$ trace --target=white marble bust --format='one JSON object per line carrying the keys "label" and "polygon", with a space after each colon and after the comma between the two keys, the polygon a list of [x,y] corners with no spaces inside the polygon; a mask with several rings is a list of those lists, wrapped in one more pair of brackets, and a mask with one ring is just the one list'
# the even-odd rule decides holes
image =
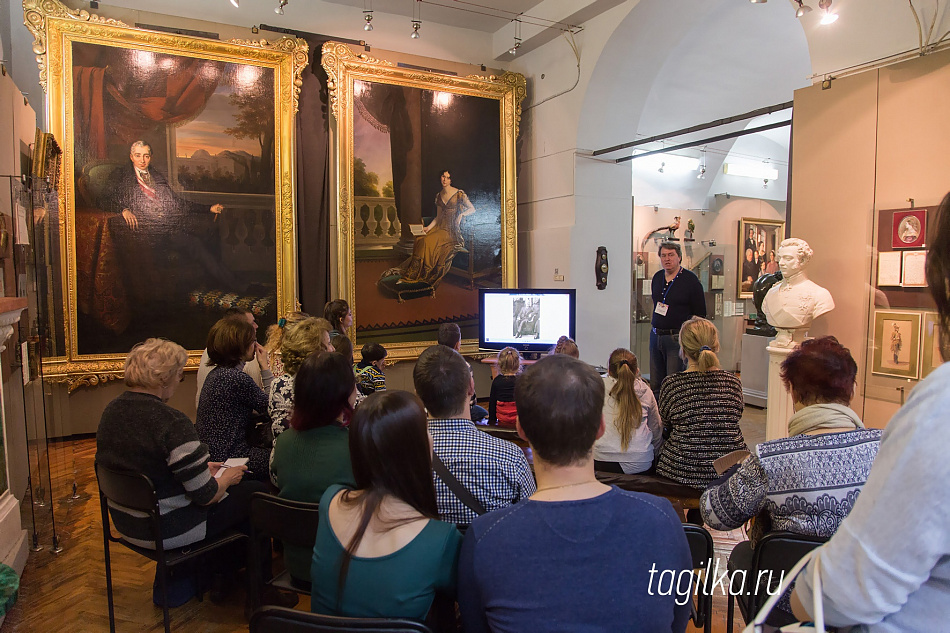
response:
{"label": "white marble bust", "polygon": [[814,319],[834,309],[835,304],[829,291],[808,279],[804,269],[814,253],[805,241],[797,238],[790,238],[781,242],[778,251],[778,263],[784,279],[770,288],[761,305],[768,321],[778,331],[775,341],[771,344],[776,347],[792,347],[799,343]]}

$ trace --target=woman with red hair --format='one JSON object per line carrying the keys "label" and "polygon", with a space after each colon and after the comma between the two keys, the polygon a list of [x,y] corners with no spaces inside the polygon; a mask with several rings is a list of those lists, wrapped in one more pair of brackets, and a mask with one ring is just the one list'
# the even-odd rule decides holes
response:
{"label": "woman with red hair", "polygon": [[[853,396],[857,366],[849,351],[833,335],[804,341],[782,364],[781,377],[793,401],[794,413],[788,421],[789,437],[768,441],[758,445],[753,454],[702,493],[700,507],[704,522],[715,529],[728,530],[737,528],[750,519],[756,519],[749,533],[750,540],[738,544],[730,555],[728,566],[730,571],[751,569],[754,547],[767,532],[777,530],[830,538],[852,509],[867,478],[880,444],[881,430],[867,430],[858,415],[848,406]],[[786,597],[778,604],[792,622]]]}

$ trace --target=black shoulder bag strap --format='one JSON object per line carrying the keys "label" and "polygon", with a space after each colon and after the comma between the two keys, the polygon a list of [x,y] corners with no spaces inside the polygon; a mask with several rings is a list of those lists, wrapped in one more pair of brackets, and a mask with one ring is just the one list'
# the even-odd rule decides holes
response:
{"label": "black shoulder bag strap", "polygon": [[459,500],[478,515],[482,515],[486,513],[486,509],[472,494],[468,489],[464,487],[448,469],[435,452],[432,453],[432,465],[435,472]]}

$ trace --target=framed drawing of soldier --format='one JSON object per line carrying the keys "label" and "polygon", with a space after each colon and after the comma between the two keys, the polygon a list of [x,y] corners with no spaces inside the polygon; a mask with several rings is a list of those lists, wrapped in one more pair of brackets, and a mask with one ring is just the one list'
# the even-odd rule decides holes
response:
{"label": "framed drawing of soldier", "polygon": [[785,225],[783,221],[749,218],[743,218],[739,220],[738,255],[736,267],[737,271],[737,299],[753,298],[752,285],[758,277],[779,271],[777,255],[778,247],[785,236]]}
{"label": "framed drawing of soldier", "polygon": [[479,314],[477,290],[481,287],[514,287],[517,282],[515,144],[526,80],[519,74],[465,77],[398,66],[391,62],[356,54],[345,44],[329,42],[323,46],[323,65],[328,75],[338,191],[336,233],[337,295],[347,299],[355,317],[350,336],[358,346],[370,342],[384,343],[393,359],[413,358],[435,341],[441,323],[457,323],[462,330],[464,352],[477,350]]}
{"label": "framed drawing of soldier", "polygon": [[293,176],[293,122],[299,89],[295,83],[308,57],[304,41],[286,38],[276,42],[222,41],[146,31],[68,8],[52,0],[27,0],[24,4],[27,23],[35,38],[34,50],[40,51],[40,79],[47,91],[50,131],[64,148],[59,215],[62,284],[65,304],[66,354],[44,362],[45,374],[67,380],[72,388],[117,377],[129,348],[148,337],[167,337],[190,350],[189,366],[196,366],[210,326],[231,306],[249,310],[261,323],[274,322],[295,303]]}
{"label": "framed drawing of soldier", "polygon": [[874,314],[874,345],[872,373],[880,375],[915,379],[919,379],[919,369],[921,330],[921,313],[896,311],[876,310]]}

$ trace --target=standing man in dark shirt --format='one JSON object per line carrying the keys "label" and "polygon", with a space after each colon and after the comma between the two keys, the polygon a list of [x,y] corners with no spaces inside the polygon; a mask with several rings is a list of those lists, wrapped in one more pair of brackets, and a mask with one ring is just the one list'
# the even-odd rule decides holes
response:
{"label": "standing man in dark shirt", "polygon": [[650,340],[650,376],[651,388],[657,397],[663,380],[668,375],[685,370],[685,362],[680,358],[678,337],[680,326],[693,316],[706,317],[706,305],[703,287],[695,274],[681,267],[682,255],[680,244],[672,242],[662,242],[658,251],[662,268],[652,277],[652,296],[654,307]]}

